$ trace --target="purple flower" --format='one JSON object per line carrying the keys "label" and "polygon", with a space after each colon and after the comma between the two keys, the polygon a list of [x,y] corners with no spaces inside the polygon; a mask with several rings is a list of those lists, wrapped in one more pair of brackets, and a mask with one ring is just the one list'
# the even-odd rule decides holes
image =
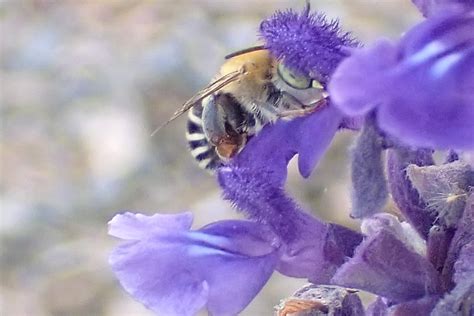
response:
{"label": "purple flower", "polygon": [[[110,234],[125,240],[110,256],[110,264],[125,290],[152,310],[169,315],[193,315],[205,307],[212,315],[231,315],[239,313],[260,290],[275,270],[287,276],[305,278],[317,285],[306,288],[335,299],[328,304],[300,295],[294,299],[308,302],[289,302],[290,306],[344,310],[355,315],[364,313],[355,292],[337,286],[356,288],[377,294],[377,299],[367,310],[367,315],[452,315],[473,313],[474,291],[474,172],[472,164],[461,160],[467,155],[457,150],[474,149],[474,12],[464,12],[454,9],[444,14],[439,13],[444,0],[420,1],[416,4],[431,18],[411,29],[396,45],[382,40],[366,49],[357,49],[358,44],[346,33],[340,33],[336,22],[327,22],[322,14],[310,14],[309,9],[300,14],[291,11],[279,12],[261,24],[260,33],[271,53],[291,68],[326,84],[330,79],[330,102],[313,114],[288,121],[281,120],[265,127],[229,163],[218,170],[217,177],[225,197],[251,221],[221,221],[191,231],[192,217],[190,213],[148,216],[128,213],[116,216],[110,223]],[[297,154],[300,173],[305,177],[309,176],[340,127],[359,128],[362,117],[365,124],[352,150],[352,216],[362,218],[361,234],[336,224],[325,223],[306,212],[285,192],[288,161]],[[434,149],[453,149],[444,165],[435,165],[432,155]],[[390,195],[405,220],[383,212],[383,207]],[[389,149],[386,161],[382,152]]]}
{"label": "purple flower", "polygon": [[111,255],[109,261],[117,277],[126,291],[153,311],[167,315],[194,315],[204,306],[214,315],[235,314],[242,310],[262,288],[272,273],[278,261],[279,239],[266,227],[253,222],[232,220],[213,223],[198,230],[189,230],[193,220],[191,212],[172,215],[159,215],[147,216],[139,214],[125,213],[116,216],[110,221],[109,234],[125,240]]}
{"label": "purple flower", "polygon": [[440,282],[437,272],[428,260],[421,255],[411,250],[401,237],[393,233],[388,229],[381,229],[369,237],[357,248],[355,256],[339,269],[332,281],[339,285],[366,290],[384,297],[394,302],[404,302],[430,295],[440,293]]}
{"label": "purple flower", "polygon": [[[474,187],[474,171],[459,161],[440,166],[418,167],[414,165],[407,165],[413,184],[401,175],[391,179],[391,192],[405,210],[405,214],[412,223],[404,222],[400,223],[397,218],[392,215],[381,213],[365,218],[362,224],[362,231],[366,236],[364,240],[355,250],[355,255],[339,268],[331,281],[337,285],[357,288],[377,294],[379,298],[367,311],[367,315],[428,315],[432,310],[432,315],[454,315],[463,314],[470,315],[474,310],[474,268],[472,264],[474,257],[474,198],[469,188]],[[464,203],[458,205],[464,206],[460,216],[442,212],[437,214],[437,218],[433,218],[428,206],[422,198],[436,196],[438,191],[444,194],[445,183],[456,183],[465,190],[456,194],[465,196]],[[422,152],[408,154],[403,150],[399,157],[408,157],[413,162],[421,163],[426,157]],[[420,230],[425,224],[428,231]],[[425,219],[432,219],[431,223]],[[454,201],[450,199],[446,203]]]}
{"label": "purple flower", "polygon": [[[325,223],[304,212],[284,191],[288,162],[295,154],[299,154],[299,168],[302,175],[308,177],[340,127],[355,129],[360,126],[361,118],[353,117],[345,119],[335,108],[328,105],[314,114],[289,121],[282,120],[271,126],[266,126],[229,165],[220,169],[218,175],[225,197],[246,214],[253,222],[241,221],[216,222],[196,231],[189,230],[192,219],[191,214],[146,216],[127,214],[118,216],[111,221],[110,234],[128,240],[118,247],[111,256],[110,262],[124,289],[150,309],[168,314],[192,315],[205,306],[213,315],[235,314],[242,310],[258,292],[275,270],[289,276],[306,278],[313,282],[328,282],[339,267],[351,256],[363,237],[358,233],[338,225]],[[307,39],[318,36],[322,39],[313,41],[313,47],[326,56],[317,63],[311,62],[311,58],[303,59],[299,67],[290,61],[299,58],[288,51],[283,58],[292,67],[325,81],[344,56],[344,46],[354,44],[347,34],[340,35],[335,22],[327,23],[321,15],[312,15],[307,12],[301,15],[290,12],[279,13],[262,24],[261,30],[273,54],[278,54],[278,46],[270,46],[287,37],[276,38],[286,24],[290,31],[297,23],[306,33]]]}
{"label": "purple flower", "polygon": [[336,107],[347,115],[362,115],[376,110],[378,125],[382,130],[395,138],[400,143],[412,146],[439,149],[474,149],[474,82],[474,22],[474,11],[463,13],[453,13],[433,17],[419,24],[406,33],[398,43],[394,44],[384,40],[379,40],[367,48],[354,51],[353,55],[342,62],[332,77],[329,87],[330,95]]}

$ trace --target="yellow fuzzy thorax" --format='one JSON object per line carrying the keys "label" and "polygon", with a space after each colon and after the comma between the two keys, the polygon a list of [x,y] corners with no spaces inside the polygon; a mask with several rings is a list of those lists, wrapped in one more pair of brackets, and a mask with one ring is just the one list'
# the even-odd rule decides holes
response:
{"label": "yellow fuzzy thorax", "polygon": [[219,76],[223,76],[230,73],[244,69],[244,73],[243,78],[229,84],[220,90],[223,92],[250,97],[255,97],[261,94],[263,85],[269,81],[273,74],[274,69],[275,59],[270,56],[268,50],[258,50],[233,57],[223,64],[219,72]]}

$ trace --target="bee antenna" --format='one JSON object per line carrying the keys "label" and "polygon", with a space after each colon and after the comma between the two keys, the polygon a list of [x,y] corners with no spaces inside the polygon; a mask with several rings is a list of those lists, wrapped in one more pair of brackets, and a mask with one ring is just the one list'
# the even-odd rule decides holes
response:
{"label": "bee antenna", "polygon": [[168,121],[163,124],[157,127],[150,135],[150,137],[153,137],[155,134],[169,123],[169,121]]}
{"label": "bee antenna", "polygon": [[225,58],[226,60],[237,56],[252,52],[265,49],[264,45],[257,45],[259,46],[255,46],[234,52],[225,56]]}

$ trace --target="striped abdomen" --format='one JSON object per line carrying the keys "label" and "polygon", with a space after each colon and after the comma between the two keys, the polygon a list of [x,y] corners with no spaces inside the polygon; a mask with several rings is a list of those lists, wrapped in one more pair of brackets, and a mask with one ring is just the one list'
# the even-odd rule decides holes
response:
{"label": "striped abdomen", "polygon": [[[191,153],[198,163],[201,168],[211,171],[223,165],[227,159],[219,156],[214,145],[207,138],[206,132],[214,133],[219,136],[225,134],[232,137],[232,135],[237,137],[235,140],[241,140],[242,142],[237,152],[241,150],[246,142],[260,130],[268,121],[257,108],[250,110],[243,106],[229,94],[216,94],[211,97],[215,99],[207,98],[193,106],[188,113],[187,131],[186,136]],[[205,128],[204,127],[203,117],[206,117]],[[237,135],[242,135],[243,139],[238,139]]]}
{"label": "striped abdomen", "polygon": [[203,108],[202,103],[198,103],[192,107],[188,113],[188,118],[186,136],[191,154],[201,168],[212,171],[222,165],[222,161],[215,151],[215,147],[208,141],[203,130],[202,116]]}

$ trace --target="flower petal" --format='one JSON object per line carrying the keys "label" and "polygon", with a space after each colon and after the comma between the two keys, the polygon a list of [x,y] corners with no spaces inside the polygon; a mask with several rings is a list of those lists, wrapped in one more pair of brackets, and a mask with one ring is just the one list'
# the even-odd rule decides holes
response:
{"label": "flower petal", "polygon": [[332,280],[333,283],[341,286],[357,288],[371,292],[380,295],[397,302],[402,302],[423,297],[428,294],[438,293],[440,289],[437,273],[430,263],[423,257],[407,249],[403,243],[391,233],[384,229],[373,236],[369,237],[357,248],[354,256],[338,270]]}
{"label": "flower petal", "polygon": [[[287,122],[278,122],[274,125],[265,127],[261,133],[251,140],[238,156],[225,167],[221,168],[218,173],[218,180],[224,192],[225,199],[229,200],[240,210],[244,212],[249,218],[270,226],[280,238],[282,242],[282,255],[278,268],[280,272],[290,276],[305,277],[311,280],[321,280],[328,281],[337,268],[361,240],[361,235],[346,229],[333,229],[333,225],[327,225],[305,213],[284,191],[284,183],[286,179],[288,162],[298,151],[303,165],[308,166],[313,165],[332,136],[324,137],[318,140],[325,139],[323,147],[315,137],[311,138],[307,135],[327,135],[327,126],[323,123],[326,119],[330,121],[332,116],[338,116],[334,121],[332,133],[338,128],[338,123],[341,117],[330,108],[326,108],[321,111],[310,116]],[[331,246],[336,238],[339,242],[339,247]],[[316,143],[312,147],[311,142]],[[321,133],[316,132],[321,129]]]}
{"label": "flower petal", "polygon": [[395,46],[382,40],[369,47],[355,52],[341,63],[331,80],[329,87],[329,92],[336,106],[347,115],[358,115],[376,107],[379,127],[400,142],[410,146],[438,149],[474,149],[474,74],[474,32],[474,11],[463,14],[447,14],[431,18],[411,29]]}
{"label": "flower petal", "polygon": [[273,252],[280,247],[280,243],[279,239],[269,228],[249,221],[237,220],[226,220],[206,225],[198,231],[204,238],[200,238],[203,242],[211,244],[212,243],[218,244],[220,249],[230,253],[238,254],[248,256],[258,256],[267,255]]}
{"label": "flower petal", "polygon": [[[119,215],[111,223],[111,230],[121,235],[120,230],[125,227],[127,234],[145,227],[151,228],[136,239],[137,234],[131,234],[135,240],[123,243],[114,250],[109,260],[115,273],[125,290],[153,311],[169,315],[194,315],[206,305],[210,313],[218,315],[236,314],[244,308],[262,288],[272,273],[277,263],[279,243],[275,235],[265,226],[246,221],[224,221],[211,224],[200,230],[194,231],[184,230],[180,227],[163,228],[173,215],[148,217],[140,214],[135,215],[129,214]],[[174,215],[177,221],[190,214]],[[153,229],[154,224],[159,228]]]}
{"label": "flower petal", "polygon": [[458,15],[445,15],[425,21],[408,32],[406,36],[400,41],[398,54],[402,57],[397,67],[389,70],[393,77],[388,79],[392,87],[383,92],[389,95],[389,99],[381,106],[378,113],[379,125],[383,130],[409,145],[439,149],[465,149],[474,148],[474,73],[470,70],[474,69],[474,35],[471,31],[474,27],[474,11],[470,14]]}
{"label": "flower petal", "polygon": [[312,171],[316,166],[332,140],[342,121],[342,115],[333,107],[329,106],[316,115],[312,115],[302,121],[301,124],[295,134],[295,140],[297,140],[298,151],[299,155],[298,160],[298,165],[301,175],[306,178],[309,177]]}
{"label": "flower petal", "polygon": [[339,111],[330,106],[327,106],[312,114],[307,116],[294,119],[290,121],[280,120],[274,124],[265,126],[261,132],[256,136],[252,138],[242,151],[232,161],[233,166],[252,169],[257,171],[263,168],[272,173],[271,178],[265,180],[270,181],[275,185],[283,185],[286,179],[287,173],[287,165],[290,160],[295,154],[299,153],[299,164],[300,172],[304,177],[308,177],[329,145],[343,119]]}
{"label": "flower petal", "polygon": [[341,62],[332,76],[328,86],[328,90],[335,106],[348,116],[358,116],[366,114],[378,105],[378,96],[381,90],[389,88],[380,85],[380,81],[379,74],[396,65],[397,57],[397,51],[395,46],[388,41],[382,39],[364,49],[354,50],[350,57]]}
{"label": "flower petal", "polygon": [[127,212],[125,213],[116,215],[109,223],[109,234],[116,237],[127,240],[138,240],[157,230],[187,230],[192,226],[193,217],[192,213],[188,212],[177,214],[155,214],[151,216]]}

